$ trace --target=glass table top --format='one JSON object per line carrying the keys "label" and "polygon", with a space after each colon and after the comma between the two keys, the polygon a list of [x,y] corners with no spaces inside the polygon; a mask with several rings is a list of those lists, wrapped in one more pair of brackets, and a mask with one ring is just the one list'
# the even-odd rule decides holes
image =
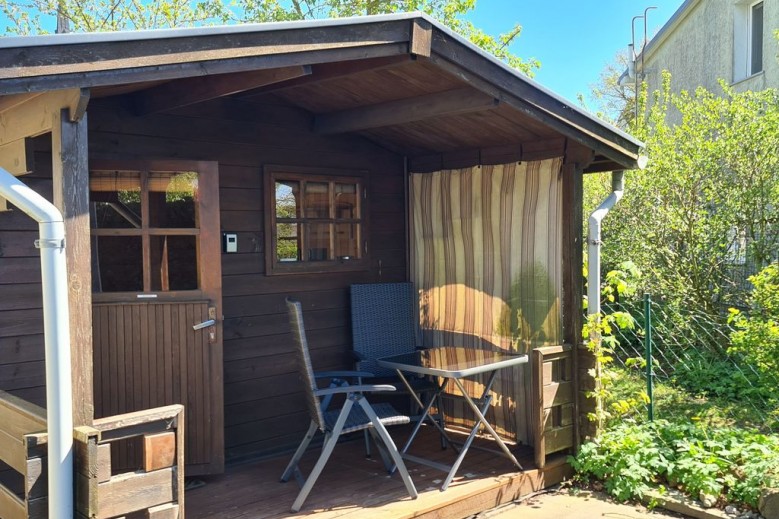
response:
{"label": "glass table top", "polygon": [[446,346],[442,347],[419,350],[415,352],[376,359],[377,363],[383,367],[414,373],[458,378],[505,368],[528,362],[528,355],[520,355],[503,352],[470,348]]}

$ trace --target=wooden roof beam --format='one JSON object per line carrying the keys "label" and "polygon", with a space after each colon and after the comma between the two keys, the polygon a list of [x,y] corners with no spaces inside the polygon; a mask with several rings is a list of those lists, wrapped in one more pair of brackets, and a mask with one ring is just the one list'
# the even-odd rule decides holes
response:
{"label": "wooden roof beam", "polygon": [[244,98],[267,93],[320,83],[364,72],[382,70],[413,62],[416,56],[408,54],[395,55],[321,64],[311,65],[311,74],[282,82],[263,86],[242,92],[237,97]]}
{"label": "wooden roof beam", "polygon": [[55,121],[59,119],[59,113],[62,108],[69,108],[70,121],[78,121],[85,112],[89,97],[89,89],[71,89],[67,90],[59,90],[35,96],[30,96],[22,102],[18,103],[4,111],[0,112],[0,147],[15,141],[43,134],[51,131]]}
{"label": "wooden roof beam", "polygon": [[37,96],[42,95],[39,93],[22,93],[18,94],[13,94],[0,97],[0,112],[3,112],[21,104],[25,103]]}
{"label": "wooden roof beam", "polygon": [[315,116],[314,131],[320,134],[337,134],[403,124],[441,116],[460,114],[494,109],[500,104],[499,99],[471,88],[464,88],[437,93],[323,114]]}
{"label": "wooden roof beam", "polygon": [[142,91],[133,95],[136,115],[142,116],[192,105],[213,99],[254,89],[263,86],[282,83],[297,78],[309,76],[313,70],[307,65],[298,65],[285,67],[216,75],[205,77],[194,77],[177,80]]}
{"label": "wooden roof beam", "polygon": [[[26,139],[20,139],[4,145],[0,145],[0,167],[11,173],[13,175],[18,177],[26,174],[32,171],[32,152],[28,150],[30,142]],[[0,196],[0,212],[8,211],[8,207],[6,199]]]}
{"label": "wooden roof beam", "polygon": [[30,149],[29,139],[20,139],[11,142],[4,145],[0,146],[0,167],[1,167],[15,176],[22,176],[32,171],[32,153]]}

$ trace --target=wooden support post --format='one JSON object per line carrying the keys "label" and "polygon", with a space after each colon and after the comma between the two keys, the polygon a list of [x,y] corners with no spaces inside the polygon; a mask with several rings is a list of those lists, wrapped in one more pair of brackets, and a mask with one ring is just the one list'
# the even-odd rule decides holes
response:
{"label": "wooden support post", "polygon": [[[103,463],[99,454],[102,445],[99,445],[100,437],[100,431],[87,426],[77,426],[74,430],[74,441],[75,497],[75,508],[80,517],[97,517],[99,511],[98,492],[98,485],[101,481],[101,475],[108,471],[108,479],[110,479],[110,458],[107,467]],[[111,446],[105,445],[109,450]]]}
{"label": "wooden support post", "polygon": [[594,154],[591,150],[574,144],[569,141],[563,171],[563,263],[565,271],[563,278],[563,342],[573,345],[573,382],[575,390],[574,409],[574,450],[577,450],[582,436],[590,436],[590,423],[586,415],[591,411],[589,403],[584,397],[584,389],[585,378],[589,376],[585,370],[582,374],[582,367],[588,363],[581,357],[589,355],[586,349],[579,348],[583,323],[583,278],[582,274],[583,258],[583,172],[593,159]]}
{"label": "wooden support post", "polygon": [[91,268],[89,208],[89,183],[87,145],[87,117],[85,113],[80,120],[71,122],[70,109],[66,108],[55,112],[52,127],[52,161],[53,203],[63,212],[66,235],[66,258],[68,274],[70,330],[72,360],[73,416],[75,426],[92,425],[94,416],[93,390]]}
{"label": "wooden support post", "polygon": [[544,419],[543,378],[543,355],[538,349],[531,351],[532,381],[532,394],[533,398],[532,405],[532,410],[534,418],[534,456],[536,468],[540,469],[544,468],[546,458],[545,454]]}

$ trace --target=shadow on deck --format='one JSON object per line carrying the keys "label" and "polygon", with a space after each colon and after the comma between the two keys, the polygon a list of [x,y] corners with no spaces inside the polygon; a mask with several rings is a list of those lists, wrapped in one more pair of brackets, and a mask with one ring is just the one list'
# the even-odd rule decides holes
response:
{"label": "shadow on deck", "polygon": [[[524,468],[525,472],[518,472],[508,459],[491,451],[475,448],[480,445],[492,447],[492,442],[480,440],[469,450],[457,476],[446,491],[440,491],[445,473],[410,461],[406,464],[420,496],[415,500],[410,499],[398,475],[388,476],[379,458],[366,459],[360,435],[357,440],[344,442],[338,445],[300,512],[293,515],[289,509],[299,490],[297,482],[280,483],[279,478],[292,454],[228,467],[226,474],[209,478],[206,485],[186,492],[186,514],[189,519],[247,519],[315,516],[319,519],[330,518],[413,518],[461,518],[486,510],[557,483],[570,476],[571,471],[563,456],[549,458],[543,470],[533,467],[532,448],[514,447],[514,453]],[[449,464],[455,457],[453,449],[442,450],[435,429],[424,427],[412,447],[412,453]],[[312,447],[306,454],[301,465],[303,472],[309,471],[319,455],[318,448]],[[409,432],[397,427],[390,430],[400,446]]]}

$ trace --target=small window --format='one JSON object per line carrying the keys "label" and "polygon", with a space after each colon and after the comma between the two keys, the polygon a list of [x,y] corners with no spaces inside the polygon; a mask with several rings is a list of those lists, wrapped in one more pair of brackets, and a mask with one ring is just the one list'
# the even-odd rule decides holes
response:
{"label": "small window", "polygon": [[274,166],[266,168],[266,265],[268,274],[303,272],[318,272],[362,269],[366,262],[365,182],[363,174],[315,169],[287,168]]}
{"label": "small window", "polygon": [[736,5],[734,20],[734,68],[733,77],[734,81],[739,81],[763,71],[764,16],[764,1],[753,2],[743,1]]}

